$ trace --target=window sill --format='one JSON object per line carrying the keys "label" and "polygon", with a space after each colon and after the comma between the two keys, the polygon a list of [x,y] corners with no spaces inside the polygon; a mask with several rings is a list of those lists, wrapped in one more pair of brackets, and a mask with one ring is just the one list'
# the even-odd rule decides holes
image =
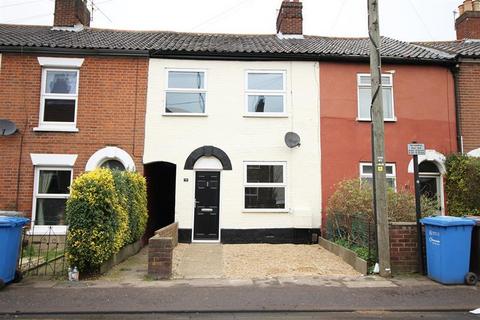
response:
{"label": "window sill", "polygon": [[290,210],[288,209],[242,209],[242,213],[282,213],[280,214],[290,213]]}
{"label": "window sill", "polygon": [[282,113],[277,114],[271,113],[249,113],[242,116],[245,118],[288,118],[288,114]]}
{"label": "window sill", "polygon": [[169,117],[177,117],[175,116],[184,117],[207,117],[208,115],[209,114],[191,113],[164,113],[161,115]]}
{"label": "window sill", "polygon": [[[369,118],[356,118],[355,120],[359,122],[371,122],[371,119]],[[396,117],[392,119],[384,119],[384,122],[397,122],[397,118]]]}
{"label": "window sill", "polygon": [[51,126],[43,125],[45,126],[41,126],[33,128],[33,131],[38,132],[70,132],[72,133],[79,132],[79,129],[75,127],[71,127],[67,126],[63,127],[64,126]]}

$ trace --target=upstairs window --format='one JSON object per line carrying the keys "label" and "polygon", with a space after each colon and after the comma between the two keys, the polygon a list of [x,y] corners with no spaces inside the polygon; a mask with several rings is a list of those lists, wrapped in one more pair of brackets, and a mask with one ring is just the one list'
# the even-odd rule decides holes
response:
{"label": "upstairs window", "polygon": [[42,75],[41,102],[39,128],[46,127],[61,130],[63,129],[68,130],[76,127],[77,106],[79,77],[79,70],[71,69],[62,69],[44,68]]}
{"label": "upstairs window", "polygon": [[165,101],[165,114],[194,115],[204,115],[206,112],[206,75],[205,71],[191,70],[167,70],[167,87]]}
{"label": "upstairs window", "polygon": [[[371,115],[370,111],[371,103],[371,76],[368,74],[360,74],[357,76],[358,96],[358,120],[363,121],[371,121]],[[396,119],[394,113],[393,85],[393,78],[391,74],[382,74],[382,88],[383,102],[384,120],[389,121],[395,121]]]}
{"label": "upstairs window", "polygon": [[286,208],[286,164],[282,162],[274,162],[270,163],[260,162],[247,162],[245,166],[244,199],[244,208],[247,212],[249,210],[256,211],[260,210],[269,211],[284,211]]}
{"label": "upstairs window", "polygon": [[[373,186],[373,167],[371,163],[360,163],[360,178],[362,182],[363,183],[367,183],[372,186]],[[395,164],[385,164],[387,186],[393,189],[394,190],[396,190],[396,171]]]}
{"label": "upstairs window", "polygon": [[285,101],[286,97],[285,92],[285,72],[281,71],[247,71],[246,78],[246,107],[247,115],[264,116],[280,116],[285,115]]}

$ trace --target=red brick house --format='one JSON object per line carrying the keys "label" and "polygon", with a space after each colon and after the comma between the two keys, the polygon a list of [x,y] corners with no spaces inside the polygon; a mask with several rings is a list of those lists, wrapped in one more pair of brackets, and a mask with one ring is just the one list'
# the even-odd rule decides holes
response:
{"label": "red brick house", "polygon": [[457,37],[457,41],[423,42],[421,45],[439,50],[449,54],[454,55],[457,62],[454,72],[454,79],[456,88],[457,104],[458,130],[457,134],[458,138],[459,151],[476,156],[480,156],[480,131],[479,127],[480,115],[480,7],[480,3],[477,1],[466,0],[459,8],[460,15],[456,20],[455,26]]}
{"label": "red brick house", "polygon": [[2,43],[0,50],[0,119],[6,119],[16,124],[17,131],[14,135],[0,137],[0,211],[18,211],[36,221],[37,231],[42,232],[42,226],[53,225],[56,232],[62,232],[64,223],[63,211],[70,183],[74,177],[86,170],[90,170],[98,166],[121,166],[142,171],[146,87],[148,63],[148,52],[115,47],[103,48],[88,39],[90,17],[83,0],[57,0],[54,27],[42,26],[1,25]]}
{"label": "red brick house", "polygon": [[[72,177],[99,166],[120,167],[145,171],[151,192],[150,213],[180,219],[180,241],[192,240],[195,201],[195,171],[211,165],[225,177],[218,190],[229,208],[221,218],[212,237],[221,242],[308,242],[321,226],[321,217],[335,184],[345,178],[370,178],[369,71],[369,43],[367,38],[332,38],[302,35],[302,4],[298,1],[283,1],[277,22],[277,35],[196,34],[171,32],[123,31],[90,28],[83,0],[56,0],[55,26],[30,26],[0,25],[0,119],[8,119],[16,124],[18,130],[14,135],[0,137],[1,169],[0,210],[23,212],[41,226],[54,225],[60,232],[63,227],[63,208]],[[454,62],[451,54],[383,37],[382,46],[385,100],[387,175],[392,186],[401,189],[411,187],[411,163],[406,151],[406,144],[413,140],[425,143],[428,151],[422,162],[424,188],[439,200],[439,211],[443,208],[442,191],[443,155],[457,150],[456,140],[454,79],[449,69]],[[291,149],[283,140],[288,131],[299,133],[302,142]],[[266,174],[257,181],[249,180],[257,171]],[[168,109],[168,95],[176,100],[172,105],[175,112]],[[161,207],[162,203],[170,203],[169,208]]]}

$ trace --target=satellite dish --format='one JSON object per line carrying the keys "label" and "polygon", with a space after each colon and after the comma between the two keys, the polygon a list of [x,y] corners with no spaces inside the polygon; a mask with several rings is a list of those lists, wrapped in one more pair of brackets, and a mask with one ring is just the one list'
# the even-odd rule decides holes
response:
{"label": "satellite dish", "polygon": [[2,136],[6,136],[14,134],[17,130],[15,123],[12,122],[12,121],[5,119],[0,119],[0,135]]}
{"label": "satellite dish", "polygon": [[287,132],[285,136],[285,140],[284,138],[286,145],[290,148],[292,148],[300,146],[300,138],[298,134],[294,132]]}

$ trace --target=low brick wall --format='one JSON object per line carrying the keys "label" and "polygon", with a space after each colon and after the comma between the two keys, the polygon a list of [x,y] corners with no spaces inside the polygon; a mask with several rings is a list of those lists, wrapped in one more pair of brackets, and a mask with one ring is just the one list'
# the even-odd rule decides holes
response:
{"label": "low brick wall", "polygon": [[345,262],[354,268],[354,269],[365,276],[368,272],[368,266],[366,261],[358,257],[356,253],[346,248],[336,244],[321,237],[319,239],[319,245],[338,256]]}
{"label": "low brick wall", "polygon": [[178,222],[176,222],[171,224],[156,231],[155,230],[155,235],[159,235],[161,237],[170,237],[174,240],[173,241],[175,247],[178,243]]}
{"label": "low brick wall", "polygon": [[393,273],[409,273],[418,272],[417,241],[417,227],[415,222],[399,222],[395,223],[390,223],[390,244],[391,266]]}
{"label": "low brick wall", "polygon": [[148,275],[155,280],[165,279],[169,279],[172,274],[173,251],[178,243],[178,223],[174,223],[156,231],[154,236],[149,239],[148,258]]}

